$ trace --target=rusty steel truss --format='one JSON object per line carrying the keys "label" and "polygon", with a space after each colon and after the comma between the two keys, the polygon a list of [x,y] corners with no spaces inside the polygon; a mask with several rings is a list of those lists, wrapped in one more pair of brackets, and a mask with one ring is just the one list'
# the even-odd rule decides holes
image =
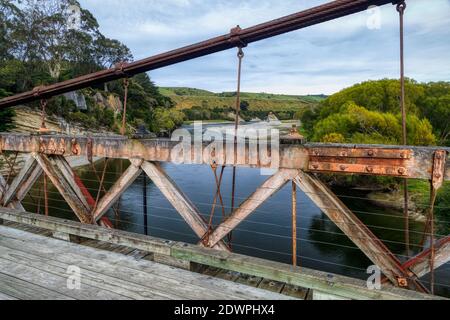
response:
{"label": "rusty steel truss", "polygon": [[[226,237],[268,199],[289,183],[299,187],[358,247],[373,263],[380,267],[387,279],[394,285],[420,291],[427,291],[419,279],[450,260],[450,236],[433,242],[430,247],[404,264],[317,177],[316,173],[329,173],[385,176],[409,179],[430,180],[434,197],[444,181],[450,181],[449,148],[369,145],[294,144],[282,145],[276,150],[270,149],[264,154],[260,148],[253,149],[247,146],[240,152],[227,153],[227,147],[218,145],[211,149],[209,145],[189,144],[189,157],[176,151],[179,143],[168,140],[136,140],[119,137],[98,137],[53,135],[0,134],[0,151],[30,154],[21,170],[10,184],[0,174],[0,208],[10,208],[25,212],[21,202],[42,174],[48,177],[81,222],[85,224],[100,224],[110,229],[112,225],[106,217],[107,213],[132,183],[143,173],[148,176],[192,229],[198,237],[200,246],[226,251],[230,250]],[[129,63],[120,63],[113,68],[52,85],[38,87],[33,90],[0,100],[0,109],[39,100],[44,101],[60,94],[123,78],[236,47],[242,48],[251,43],[362,11],[373,5],[398,4],[400,0],[339,0],[246,29],[234,28],[228,34],[142,60]],[[220,224],[214,227],[207,223],[197,208],[160,166],[160,162],[193,163],[217,166],[273,168],[273,163],[264,161],[278,154],[279,161],[274,174]],[[85,157],[92,163],[93,158],[126,159],[130,161],[130,166],[103,197],[95,200],[68,163],[67,158],[73,156]]]}
{"label": "rusty steel truss", "polygon": [[[192,158],[180,157],[173,150],[180,143],[167,140],[136,140],[124,138],[48,135],[0,134],[0,152],[30,153],[29,158],[10,186],[0,177],[1,206],[23,211],[21,203],[27,193],[44,171],[82,223],[111,226],[105,215],[131,184],[143,173],[148,176],[192,229],[199,238],[199,245],[220,250],[230,250],[225,237],[247,218],[268,199],[290,182],[295,183],[382,271],[393,284],[425,292],[426,288],[420,283],[419,278],[430,272],[429,257],[434,256],[434,269],[450,260],[450,236],[435,242],[433,251],[429,248],[403,265],[390,250],[333,193],[315,174],[324,173],[374,175],[431,180],[436,192],[444,181],[450,181],[449,148],[358,145],[313,144],[309,145],[281,145],[279,149],[280,166],[275,173],[219,225],[211,229],[198,209],[164,171],[158,163],[171,162],[190,164],[195,163],[195,145],[192,145]],[[110,190],[97,203],[71,168],[66,159],[71,156],[83,156],[92,161],[93,158],[128,159],[131,164]],[[252,153],[248,147],[230,157],[225,148],[212,149],[205,144],[200,146],[202,156],[199,163],[214,166],[233,166],[265,168],[266,164],[260,162],[262,149]]]}

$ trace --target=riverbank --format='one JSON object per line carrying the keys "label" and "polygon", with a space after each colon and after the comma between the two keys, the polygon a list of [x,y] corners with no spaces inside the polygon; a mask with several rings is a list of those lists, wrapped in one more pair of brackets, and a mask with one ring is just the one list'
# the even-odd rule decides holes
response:
{"label": "riverbank", "polygon": [[[417,221],[425,221],[427,216],[430,204],[430,186],[429,182],[420,180],[409,180],[408,182],[410,217]],[[392,191],[378,191],[370,192],[367,197],[374,205],[384,208],[388,208],[401,211],[403,210],[404,197],[403,186],[400,186],[398,190]],[[450,227],[446,222],[450,220],[450,183],[446,182],[439,191],[436,199],[435,208],[435,212],[438,220],[441,221],[441,228],[445,228],[442,232],[446,232]]]}

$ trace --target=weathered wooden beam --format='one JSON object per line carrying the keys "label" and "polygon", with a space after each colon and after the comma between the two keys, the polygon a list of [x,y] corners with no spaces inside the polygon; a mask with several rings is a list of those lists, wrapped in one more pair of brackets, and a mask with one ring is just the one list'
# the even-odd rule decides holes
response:
{"label": "weathered wooden beam", "polygon": [[436,300],[444,298],[401,289],[386,285],[380,290],[368,290],[366,281],[313,270],[307,268],[293,267],[289,265],[257,258],[181,243],[140,235],[118,230],[110,230],[93,225],[88,225],[52,217],[47,217],[30,213],[22,213],[16,210],[0,208],[0,219],[13,222],[34,226],[52,231],[61,232],[80,237],[102,241],[168,256],[185,261],[196,263],[268,279],[315,290],[328,294],[348,299],[405,300]]}
{"label": "weathered wooden beam", "polygon": [[[336,225],[343,233],[347,235],[358,248],[376,265],[377,265],[386,276],[394,285],[398,286],[398,280],[401,278],[410,279],[410,274],[403,267],[399,260],[395,256],[383,243],[380,239],[373,234],[369,229],[354,213],[350,211],[340,199],[336,197],[332,191],[314,175],[302,172],[294,180],[299,187]],[[408,282],[412,289],[424,290],[418,281],[413,278]]]}
{"label": "weathered wooden beam", "polygon": [[17,200],[21,200],[17,198],[17,194],[23,185],[27,183],[28,189],[34,184],[38,177],[35,173],[35,169],[38,165],[35,159],[31,156],[29,156],[24,165],[7,190],[2,200],[3,206],[8,206],[12,201]]}
{"label": "weathered wooden beam", "polygon": [[78,187],[73,180],[67,180],[65,175],[61,172],[57,166],[52,164],[49,158],[45,155],[41,154],[33,153],[33,157],[36,159],[39,164],[51,181],[82,223],[91,224],[93,220],[90,211],[87,209],[82,201],[74,190]]}
{"label": "weathered wooden beam", "polygon": [[280,190],[286,183],[294,178],[298,175],[298,170],[294,170],[282,169],[270,178],[262,185],[246,200],[222,223],[209,235],[207,247],[213,247],[222,239],[241,223],[268,199]]}
{"label": "weathered wooden beam", "polygon": [[[410,179],[424,179],[429,180],[433,164],[434,153],[439,149],[450,153],[450,148],[359,145],[316,144],[296,145],[283,145],[279,145],[279,167],[283,169],[298,169],[309,172],[315,172],[314,165],[319,164],[317,171],[326,170],[341,174],[356,174],[374,175],[399,176]],[[212,156],[206,157],[202,156],[205,151],[212,152],[205,142],[198,151],[193,143],[191,147],[190,158],[179,152],[180,143],[164,139],[146,140],[130,140],[125,138],[107,137],[88,137],[60,135],[50,136],[38,136],[19,134],[0,134],[5,151],[29,152],[40,152],[47,155],[86,156],[90,153],[94,157],[117,159],[141,158],[146,161],[161,162],[175,162],[181,164],[200,164],[235,165],[227,155],[226,148],[217,148]],[[273,163],[267,162],[267,155],[278,151],[272,150],[269,145],[267,151],[254,150],[247,145],[243,151],[239,151],[236,165],[245,167],[262,168],[272,168]],[[445,180],[450,181],[450,161],[447,161],[445,176]],[[325,162],[317,162],[316,152]],[[326,160],[332,161],[331,165]],[[200,157],[195,155],[201,153]]]}
{"label": "weathered wooden beam", "polygon": [[94,221],[99,221],[117,201],[121,196],[141,174],[142,170],[140,167],[143,161],[138,159],[131,159],[131,164],[123,174],[103,197],[98,203],[93,215],[94,217]]}
{"label": "weathered wooden beam", "polygon": [[[188,224],[199,238],[201,239],[205,236],[209,229],[201,214],[194,204],[189,199],[176,185],[174,181],[166,174],[158,163],[143,162],[141,166],[144,171],[172,205]],[[220,241],[220,239],[213,245],[222,250],[229,250],[225,243]]]}

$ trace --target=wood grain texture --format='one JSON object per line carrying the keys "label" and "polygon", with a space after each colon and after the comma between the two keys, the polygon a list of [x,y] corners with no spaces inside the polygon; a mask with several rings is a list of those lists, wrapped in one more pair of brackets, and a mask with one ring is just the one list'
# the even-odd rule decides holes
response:
{"label": "wood grain texture", "polygon": [[[66,299],[122,300],[133,299],[141,300],[156,299],[222,299],[226,300],[235,299],[286,299],[287,297],[262,290],[219,279],[214,279],[206,276],[144,260],[137,260],[132,257],[113,252],[108,252],[40,236],[2,226],[0,232],[0,294],[15,297],[19,299],[32,299],[38,296],[44,299],[53,299],[57,298]],[[81,271],[81,290],[71,290],[67,288],[67,270],[68,266],[78,266]]]}

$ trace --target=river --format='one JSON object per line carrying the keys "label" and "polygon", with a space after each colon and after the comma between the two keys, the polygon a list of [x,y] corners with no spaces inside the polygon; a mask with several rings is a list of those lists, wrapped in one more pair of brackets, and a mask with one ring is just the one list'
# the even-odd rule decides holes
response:
{"label": "river", "polygon": [[[298,190],[298,261],[301,266],[363,279],[367,278],[366,269],[372,264],[365,256],[322,212],[304,193]],[[289,184],[255,211],[249,218],[242,222],[232,234],[233,251],[239,253],[286,263],[292,263],[291,250],[291,188]],[[147,233],[152,236],[178,241],[198,243],[196,236],[150,180],[140,176],[120,199],[118,216],[112,211],[107,215],[117,228],[141,234],[145,233],[143,197],[145,182],[147,195]],[[404,220],[401,212],[377,207],[368,200],[364,192],[345,189],[334,189],[336,193],[341,199],[402,261],[406,259],[403,228]],[[163,168],[199,209],[208,221],[215,192],[215,182],[212,170],[209,166],[163,164]],[[236,203],[241,203],[267,179],[258,169],[238,168],[237,175]],[[49,194],[49,207],[50,215],[70,219],[76,219],[70,209],[54,188],[50,185]],[[109,188],[129,165],[127,161],[114,160],[108,162],[105,178],[105,188]],[[450,265],[448,264],[436,270],[437,294],[450,297]],[[94,170],[90,165],[76,170],[95,199],[99,185]],[[28,197],[24,201],[24,207],[32,212],[37,212],[37,199],[42,198],[42,180],[33,189]],[[222,188],[227,213],[229,212],[231,200],[232,169],[225,170]],[[422,237],[423,223],[411,221],[411,247],[416,254],[420,251],[418,244]],[[219,205],[215,210],[214,224],[219,224],[223,216]],[[101,175],[104,165],[104,160],[95,164],[97,174]],[[426,276],[423,280],[426,286],[429,280]]]}

